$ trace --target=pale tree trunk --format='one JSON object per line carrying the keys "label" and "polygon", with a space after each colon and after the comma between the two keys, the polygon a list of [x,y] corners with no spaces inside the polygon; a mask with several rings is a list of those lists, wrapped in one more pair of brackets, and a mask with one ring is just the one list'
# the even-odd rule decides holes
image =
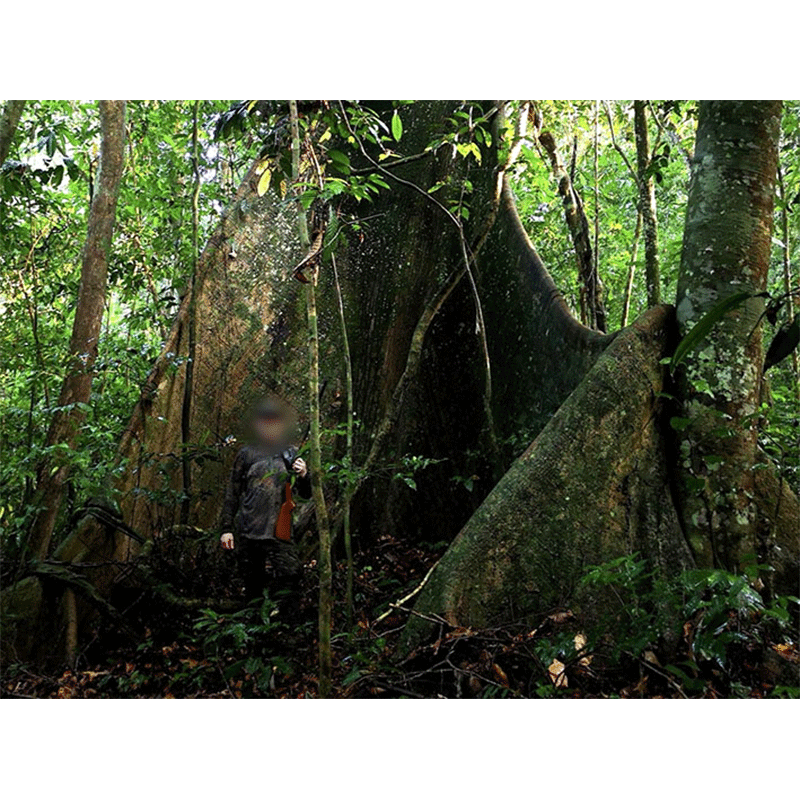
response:
{"label": "pale tree trunk", "polygon": [[637,219],[631,247],[630,259],[623,302],[623,307],[620,327],[623,328],[627,326],[629,320],[630,308],[633,290],[636,266],[636,260],[642,225],[642,215],[640,210],[637,214]]}
{"label": "pale tree trunk", "polygon": [[[593,126],[594,130],[593,143],[593,167],[594,189],[594,240],[593,238],[595,272],[599,271],[600,257],[600,199],[599,176],[599,101],[595,101]],[[604,326],[603,331],[607,330]]]}
{"label": "pale tree trunk", "polygon": [[23,100],[19,101],[10,100],[5,103],[0,121],[0,168],[3,165],[7,157],[26,101]]}
{"label": "pale tree trunk", "polygon": [[[80,426],[85,418],[85,406],[90,400],[94,363],[96,359],[105,303],[108,262],[124,158],[124,129],[125,101],[100,101],[101,146],[100,169],[89,214],[88,231],[82,255],[81,279],[69,348],[70,362],[60,393],[58,405],[46,438],[45,446],[64,445],[74,448]],[[40,509],[33,523],[28,544],[28,555],[35,559],[42,559],[47,555],[69,471],[68,465],[48,457],[40,466],[38,472],[36,502]]]}
{"label": "pale tree trunk", "polygon": [[757,415],[761,399],[763,358],[761,322],[765,298],[756,296],[766,289],[769,265],[781,111],[781,102],[702,102],[700,107],[687,210],[677,298],[677,317],[681,335],[687,334],[702,316],[727,297],[737,292],[751,292],[751,299],[725,315],[688,358],[681,379],[685,417],[690,421],[681,444],[686,525],[701,562],[735,570],[741,567],[744,555],[763,548],[763,541],[771,532],[756,503]]}
{"label": "pale tree trunk", "polygon": [[657,215],[654,182],[652,176],[647,174],[651,161],[645,101],[637,100],[634,104],[634,124],[637,154],[637,164],[639,191],[639,210],[642,216],[645,248],[645,275],[648,307],[658,305],[661,301],[660,273],[657,234]]}

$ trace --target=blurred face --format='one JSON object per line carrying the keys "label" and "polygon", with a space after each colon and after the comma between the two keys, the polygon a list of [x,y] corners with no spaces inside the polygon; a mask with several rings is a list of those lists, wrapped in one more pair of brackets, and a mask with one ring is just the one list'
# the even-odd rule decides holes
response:
{"label": "blurred face", "polygon": [[287,426],[284,420],[278,417],[258,417],[254,422],[254,431],[257,439],[261,444],[269,446],[281,446],[285,443],[287,434]]}

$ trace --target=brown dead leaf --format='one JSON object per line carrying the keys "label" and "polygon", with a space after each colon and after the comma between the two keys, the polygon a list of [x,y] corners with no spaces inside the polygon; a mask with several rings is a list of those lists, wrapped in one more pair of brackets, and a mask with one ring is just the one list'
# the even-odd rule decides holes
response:
{"label": "brown dead leaf", "polygon": [[[584,633],[580,632],[574,636],[574,644],[576,652],[581,652],[587,645],[587,638]],[[588,666],[591,664],[593,656],[589,655],[579,658],[579,663],[584,666]]]}
{"label": "brown dead leaf", "polygon": [[554,659],[548,668],[549,675],[553,683],[556,687],[568,687],[568,682],[565,670],[565,665],[557,659]]}
{"label": "brown dead leaf", "polygon": [[510,688],[508,678],[504,670],[495,662],[492,665],[493,672],[499,683],[506,688]]}

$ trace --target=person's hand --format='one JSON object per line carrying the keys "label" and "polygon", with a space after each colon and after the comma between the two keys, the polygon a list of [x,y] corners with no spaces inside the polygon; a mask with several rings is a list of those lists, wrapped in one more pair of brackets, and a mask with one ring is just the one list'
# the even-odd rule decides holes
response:
{"label": "person's hand", "polygon": [[292,466],[293,471],[298,474],[301,478],[305,478],[308,473],[308,468],[306,462],[301,458],[296,458]]}
{"label": "person's hand", "polygon": [[223,549],[230,550],[234,550],[234,537],[232,533],[226,532],[221,535],[220,540]]}

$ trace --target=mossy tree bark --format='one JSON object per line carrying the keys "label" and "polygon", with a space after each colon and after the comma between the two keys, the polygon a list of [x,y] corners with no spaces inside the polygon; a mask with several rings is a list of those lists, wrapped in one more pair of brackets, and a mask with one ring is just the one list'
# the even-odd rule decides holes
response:
{"label": "mossy tree bark", "polygon": [[781,102],[703,102],[700,107],[686,218],[677,300],[677,321],[684,336],[705,313],[734,292],[751,292],[752,298],[725,315],[701,344],[690,354],[680,377],[685,417],[690,421],[681,441],[682,493],[687,528],[701,562],[736,571],[754,551],[766,557],[772,525],[760,514],[756,496],[756,471],[764,467],[758,461],[758,414],[762,390],[762,316],[765,298],[756,296],[767,288],[781,112]]}
{"label": "mossy tree bark", "polygon": [[406,644],[416,646],[436,627],[429,620],[437,615],[452,625],[478,627],[519,622],[533,625],[540,615],[560,607],[582,605],[591,614],[591,599],[574,594],[583,568],[638,551],[665,573],[691,566],[693,560],[669,497],[670,485],[661,431],[665,421],[659,397],[664,385],[664,370],[659,361],[672,347],[669,307],[659,306],[619,334],[529,448],[499,482],[450,547],[423,588],[406,631]]}

